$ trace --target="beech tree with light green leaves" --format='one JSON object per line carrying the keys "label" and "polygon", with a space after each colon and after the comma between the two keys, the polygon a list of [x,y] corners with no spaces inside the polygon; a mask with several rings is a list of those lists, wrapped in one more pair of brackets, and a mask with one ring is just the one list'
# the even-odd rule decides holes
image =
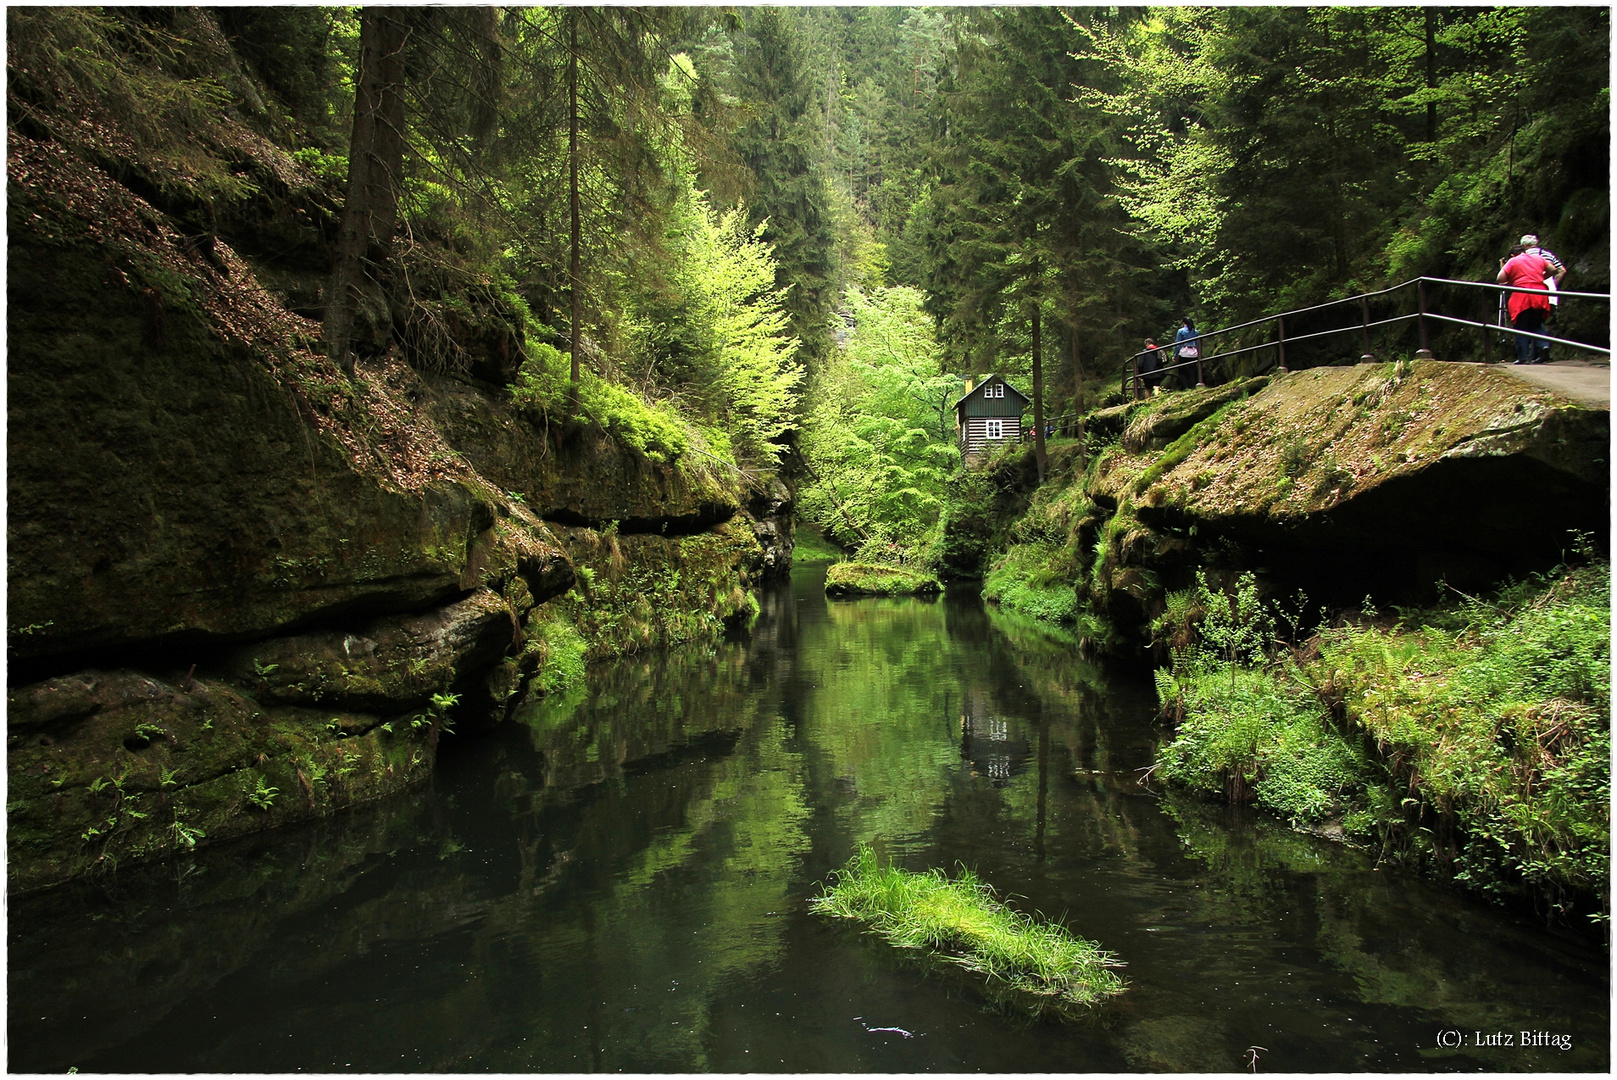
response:
{"label": "beech tree with light green leaves", "polygon": [[862,558],[901,562],[921,556],[938,521],[947,479],[960,463],[949,406],[963,387],[955,376],[941,373],[941,353],[915,288],[889,287],[865,293],[852,289],[846,297],[855,322],[846,347],[835,352],[814,387],[800,442],[808,483],[799,493],[800,513],[846,546],[860,548]]}

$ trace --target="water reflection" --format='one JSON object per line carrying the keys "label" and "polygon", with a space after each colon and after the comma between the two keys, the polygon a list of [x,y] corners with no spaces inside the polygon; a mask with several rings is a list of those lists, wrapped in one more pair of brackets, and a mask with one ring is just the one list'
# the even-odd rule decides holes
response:
{"label": "water reflection", "polygon": [[[524,704],[515,723],[447,754],[432,788],[319,825],[203,850],[190,860],[11,903],[9,1064],[15,1070],[676,1071],[1244,1071],[1247,1046],[1268,1046],[1259,1067],[1272,1070],[1605,1069],[1605,956],[1376,869],[1367,858],[1217,807],[1159,799],[1137,783],[1157,738],[1149,687],[1109,681],[1059,635],[956,594],[941,601],[827,601],[813,572],[767,597],[751,640],[633,659],[593,673],[588,689]],[[1122,955],[1132,989],[1088,1023],[1027,1023],[993,1009],[974,980],[911,965],[880,941],[806,915],[804,899],[864,839],[909,868],[971,864],[993,885]],[[1471,1049],[1437,1052],[1432,1036],[1445,1025],[1470,1030],[1541,1028],[1574,1034],[1574,1051],[1531,1050],[1508,1059]]]}

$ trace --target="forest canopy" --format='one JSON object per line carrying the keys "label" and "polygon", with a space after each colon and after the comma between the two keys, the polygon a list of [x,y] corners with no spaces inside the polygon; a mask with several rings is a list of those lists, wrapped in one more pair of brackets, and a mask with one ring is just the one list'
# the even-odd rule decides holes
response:
{"label": "forest canopy", "polygon": [[[966,379],[997,371],[1026,385],[1039,359],[1047,413],[1070,412],[1148,336],[1169,334],[1187,312],[1209,328],[1427,275],[1490,281],[1498,258],[1520,233],[1537,232],[1570,268],[1569,288],[1609,288],[1609,9],[1602,7],[1177,7],[433,8],[12,8],[8,14],[9,122],[16,132],[74,147],[184,210],[204,237],[227,208],[269,193],[240,163],[249,133],[279,146],[336,259],[323,299],[292,308],[321,322],[334,359],[398,346],[420,367],[470,372],[484,339],[510,360],[494,374],[539,412],[598,424],[657,461],[697,451],[743,470],[802,463],[812,515],[847,543],[921,544],[932,523],[954,436],[943,400]],[[882,480],[886,509],[861,517],[841,469]]]}

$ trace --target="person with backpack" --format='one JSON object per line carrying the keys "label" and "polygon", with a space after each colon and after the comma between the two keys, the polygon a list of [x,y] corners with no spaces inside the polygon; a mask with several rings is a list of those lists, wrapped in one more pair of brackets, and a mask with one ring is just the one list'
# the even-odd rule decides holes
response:
{"label": "person with backpack", "polygon": [[[1175,358],[1177,362],[1195,364],[1200,358],[1199,332],[1195,327],[1192,316],[1186,315],[1183,320],[1183,325],[1177,332],[1175,340]],[[1188,376],[1180,374],[1179,379],[1182,385],[1190,385]]]}
{"label": "person with backpack", "polygon": [[[1509,258],[1501,267],[1497,276],[1498,282],[1512,287],[1507,303],[1507,312],[1513,326],[1519,331],[1540,334],[1551,309],[1548,281],[1556,276],[1548,261],[1525,243],[1535,237],[1523,237],[1523,250]],[[1516,340],[1517,364],[1530,364],[1548,362],[1548,343],[1517,333]]]}
{"label": "person with backpack", "polygon": [[1165,376],[1162,370],[1164,364],[1159,347],[1153,338],[1147,337],[1143,351],[1137,357],[1136,369],[1139,385],[1146,395],[1156,394]]}

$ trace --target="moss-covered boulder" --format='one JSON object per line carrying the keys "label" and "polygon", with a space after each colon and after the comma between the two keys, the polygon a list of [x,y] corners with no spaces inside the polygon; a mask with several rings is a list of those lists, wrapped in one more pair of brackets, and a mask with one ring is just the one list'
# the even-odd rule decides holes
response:
{"label": "moss-covered boulder", "polygon": [[680,537],[612,533],[583,528],[559,530],[579,573],[579,585],[535,614],[535,620],[553,618],[553,607],[577,629],[592,661],[625,655],[666,644],[710,638],[730,626],[749,621],[758,613],[757,601],[749,589],[762,573],[765,553],[748,524],[737,518],[701,533]]}
{"label": "moss-covered boulder", "polygon": [[1306,370],[1277,378],[1252,397],[1229,397],[1160,451],[1130,452],[1127,441],[1102,461],[1092,483],[1096,499],[1112,506],[1128,505],[1143,527],[1176,538],[1195,536],[1198,549],[1233,543],[1250,563],[1305,585],[1312,595],[1348,602],[1366,594],[1403,595],[1443,577],[1463,588],[1552,565],[1567,546],[1571,529],[1606,537],[1609,530],[1608,450],[1610,413],[1517,380],[1500,368],[1458,363],[1408,362]]}
{"label": "moss-covered boulder", "polygon": [[504,598],[484,587],[467,598],[420,615],[389,617],[372,621],[352,632],[328,631],[269,639],[233,651],[223,669],[241,684],[255,687],[255,694],[262,703],[348,708],[386,712],[425,707],[432,696],[450,686],[458,674],[490,668],[515,644],[519,636],[518,617]]}
{"label": "moss-covered boulder", "polygon": [[834,596],[899,596],[936,594],[942,591],[942,586],[936,577],[926,572],[890,565],[850,562],[833,563],[827,570],[825,585],[826,594]]}

